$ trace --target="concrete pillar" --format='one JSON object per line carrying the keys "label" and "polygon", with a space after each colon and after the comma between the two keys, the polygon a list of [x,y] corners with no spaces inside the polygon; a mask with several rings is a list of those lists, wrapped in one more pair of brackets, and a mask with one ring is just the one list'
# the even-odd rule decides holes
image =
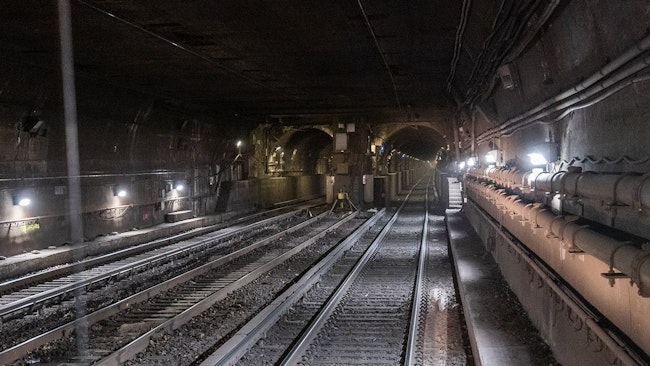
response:
{"label": "concrete pillar", "polygon": [[[335,132],[333,148],[333,169],[335,174],[334,187],[334,194],[342,191],[347,192],[351,201],[362,210],[365,202],[372,202],[373,198],[372,192],[367,193],[365,189],[372,189],[374,184],[364,184],[364,176],[371,174],[372,164],[368,137],[370,132],[366,124],[361,123],[353,122],[337,123],[333,128]],[[368,179],[372,183],[372,176]]]}
{"label": "concrete pillar", "polygon": [[364,192],[363,201],[368,204],[371,204],[374,200],[374,182],[373,175],[371,174],[364,174],[363,177],[363,182]]}
{"label": "concrete pillar", "polygon": [[403,181],[402,180],[404,176],[404,172],[397,172],[397,194],[394,196],[397,197],[402,191],[402,189],[404,189]]}
{"label": "concrete pillar", "polygon": [[389,194],[390,191],[388,182],[389,180],[387,176],[378,176],[374,178],[374,187],[373,191],[374,195],[374,206],[379,207],[384,207],[388,206]]}
{"label": "concrete pillar", "polygon": [[333,203],[336,196],[334,191],[335,181],[335,176],[329,175],[326,178],[326,189],[325,187],[326,193],[326,202],[330,204]]}
{"label": "concrete pillar", "polygon": [[388,198],[391,202],[396,200],[399,192],[399,178],[398,173],[389,173],[388,176],[388,187],[387,191],[389,192],[389,196]]}

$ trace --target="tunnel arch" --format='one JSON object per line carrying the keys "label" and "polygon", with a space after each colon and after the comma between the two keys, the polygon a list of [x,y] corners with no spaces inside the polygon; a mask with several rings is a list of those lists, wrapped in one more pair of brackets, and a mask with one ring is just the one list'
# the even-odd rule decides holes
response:
{"label": "tunnel arch", "polygon": [[288,131],[279,138],[268,157],[268,170],[270,174],[283,176],[294,175],[302,175],[325,174],[329,173],[333,139],[331,135],[320,129],[311,127]]}
{"label": "tunnel arch", "polygon": [[440,150],[446,148],[447,144],[445,135],[441,135],[440,132],[430,127],[421,125],[405,125],[401,126],[396,126],[387,131],[386,136],[383,140],[380,148],[378,152],[379,164],[388,169],[391,161],[396,162],[392,158],[398,155],[425,161],[433,161]]}

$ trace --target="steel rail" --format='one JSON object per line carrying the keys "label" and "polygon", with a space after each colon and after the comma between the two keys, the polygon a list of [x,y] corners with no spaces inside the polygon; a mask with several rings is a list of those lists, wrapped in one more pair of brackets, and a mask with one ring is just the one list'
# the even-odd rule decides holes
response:
{"label": "steel rail", "polygon": [[[160,332],[167,331],[171,332],[190,321],[192,319],[211,307],[218,301],[225,299],[230,293],[248,284],[256,279],[263,274],[274,268],[304,249],[312,245],[318,240],[357,216],[356,212],[338,221],[338,222],[313,236],[308,240],[285,252],[279,256],[245,275],[204,299],[191,306],[186,310],[155,327],[123,347],[98,361],[94,366],[107,366],[120,364],[136,356],[139,352],[143,352],[147,347],[152,337]],[[277,238],[272,237],[264,240],[265,244],[272,242]],[[327,211],[317,217],[321,218],[327,215]]]}
{"label": "steel rail", "polygon": [[407,196],[394,214],[362,256],[318,314],[294,344],[279,365],[283,366],[296,365],[302,365],[302,358],[310,346],[317,337],[319,332],[341,302],[354,282],[359,276],[368,263],[377,251],[380,245],[391,230],[406,203],[407,203],[413,191],[422,179],[411,188]]}
{"label": "steel rail", "polygon": [[236,363],[274,324],[320,280],[349,249],[386,213],[384,208],[358,228],[317,264],[312,267],[304,276],[271,303],[207,358],[203,360],[200,366],[231,365]]}
{"label": "steel rail", "polygon": [[[124,310],[136,303],[144,301],[193,278],[240,257],[254,250],[269,244],[285,235],[303,228],[325,217],[328,212],[324,212],[319,215],[281,232],[259,241],[251,245],[221,257],[185,273],[164,282],[151,287],[131,296],[64,325],[60,326],[41,335],[0,352],[0,364],[10,364],[27,355],[32,350],[47,343],[70,336],[79,324],[92,324],[116,314],[120,311]],[[247,282],[255,280],[247,275]],[[321,234],[325,235],[327,230],[332,230],[331,226]],[[214,295],[205,299],[213,298]],[[349,217],[344,220],[352,219]]]}
{"label": "steel rail", "polygon": [[[244,222],[252,220],[258,217],[270,214],[276,211],[287,209],[287,206],[285,206],[251,214],[231,221],[224,221],[211,225],[197,228],[181,233],[150,241],[142,244],[86,259],[77,262],[60,265],[55,268],[48,269],[16,278],[7,280],[0,283],[0,293],[4,293],[18,287],[23,287],[38,282],[42,282],[56,277],[68,275],[75,272],[80,266],[87,269],[113,261],[125,257],[137,254],[194,237],[202,235],[218,230],[222,230],[234,225]],[[309,206],[296,204],[291,206],[296,206],[292,212],[296,213],[305,210],[321,205],[321,204]]]}
{"label": "steel rail", "polygon": [[428,232],[429,210],[428,188],[430,185],[430,180],[425,191],[425,212],[419,254],[417,274],[414,289],[414,298],[412,308],[404,365],[409,366],[418,364],[415,359],[416,349],[419,339],[418,333],[421,313],[420,309],[422,302],[422,290],[424,287],[424,275],[426,267],[426,263],[428,254]]}
{"label": "steel rail", "polygon": [[290,212],[281,215],[253,223],[230,231],[226,227],[226,231],[192,244],[188,246],[175,249],[133,262],[124,265],[94,276],[38,293],[4,305],[0,305],[0,319],[5,318],[14,313],[36,309],[38,304],[42,304],[60,297],[64,297],[78,289],[83,288],[98,282],[106,281],[117,275],[124,275],[129,272],[148,267],[157,262],[164,261],[171,257],[198,250],[202,247],[210,244],[215,241],[219,240],[266,225],[273,222],[285,219],[295,214],[295,212]]}

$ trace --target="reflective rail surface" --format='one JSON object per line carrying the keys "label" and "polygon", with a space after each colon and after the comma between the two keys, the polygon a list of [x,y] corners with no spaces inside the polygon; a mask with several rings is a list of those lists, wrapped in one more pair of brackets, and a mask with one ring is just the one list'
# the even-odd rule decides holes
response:
{"label": "reflective rail surface", "polygon": [[423,320],[417,310],[413,315],[412,308],[420,309],[417,291],[423,288],[421,275],[416,279],[424,264],[424,256],[419,254],[421,248],[426,248],[427,216],[427,205],[421,201],[427,200],[426,187],[415,186],[400,208],[389,218],[377,217],[372,230],[364,229],[346,240],[345,247],[325,258],[298,282],[263,310],[225,343],[205,358],[200,365],[315,364],[353,364],[364,363],[393,365],[411,362],[412,358],[405,354],[405,348],[414,353],[423,341],[418,339]]}

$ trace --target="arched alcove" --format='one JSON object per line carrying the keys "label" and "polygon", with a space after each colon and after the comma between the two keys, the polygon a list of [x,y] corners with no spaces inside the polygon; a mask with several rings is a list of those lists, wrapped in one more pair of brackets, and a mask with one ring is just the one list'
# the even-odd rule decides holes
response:
{"label": "arched alcove", "polygon": [[319,129],[313,128],[305,128],[288,132],[278,140],[272,152],[268,157],[268,173],[275,175],[303,175],[324,174],[328,173],[332,147],[332,136]]}

